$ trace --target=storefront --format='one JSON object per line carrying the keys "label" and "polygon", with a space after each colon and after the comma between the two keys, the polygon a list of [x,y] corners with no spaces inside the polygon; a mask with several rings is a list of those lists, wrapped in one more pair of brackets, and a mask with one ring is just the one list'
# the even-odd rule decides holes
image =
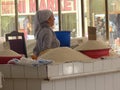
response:
{"label": "storefront", "polygon": [[[18,30],[24,32],[26,36],[27,35],[32,35],[33,33],[33,23],[34,23],[33,21],[34,15],[36,11],[36,0],[20,0],[17,2],[18,10]],[[4,34],[11,31],[15,29],[16,25],[15,27],[15,7],[14,9],[15,5],[14,0],[2,0],[1,3],[1,31],[0,29],[1,36],[2,36],[6,35]],[[61,2],[62,18],[62,22],[65,22],[63,23],[62,24],[62,30],[69,30],[73,32],[74,34],[73,35],[74,37],[77,32],[76,33],[77,28],[76,15],[76,0],[72,1],[66,0],[62,0]],[[38,5],[39,9],[49,9],[53,11],[55,16],[55,30],[57,31],[59,30],[58,24],[59,26],[58,17],[58,1],[56,0],[39,0]],[[5,25],[6,24],[8,25]]]}

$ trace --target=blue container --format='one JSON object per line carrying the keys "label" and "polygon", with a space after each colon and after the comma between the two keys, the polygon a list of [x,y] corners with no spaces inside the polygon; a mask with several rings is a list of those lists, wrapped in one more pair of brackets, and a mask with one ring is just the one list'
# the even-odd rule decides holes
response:
{"label": "blue container", "polygon": [[70,47],[70,38],[71,34],[70,36],[70,31],[55,31],[56,36],[60,42],[60,46],[63,47]]}

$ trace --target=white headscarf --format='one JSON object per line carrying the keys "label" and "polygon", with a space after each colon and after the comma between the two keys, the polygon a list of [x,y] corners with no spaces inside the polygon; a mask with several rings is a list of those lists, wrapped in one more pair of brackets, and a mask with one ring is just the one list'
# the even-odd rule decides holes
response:
{"label": "white headscarf", "polygon": [[36,12],[34,23],[34,35],[36,39],[38,35],[41,30],[42,26],[41,28],[41,24],[42,24],[48,20],[51,15],[53,15],[53,12],[49,10],[40,10]]}

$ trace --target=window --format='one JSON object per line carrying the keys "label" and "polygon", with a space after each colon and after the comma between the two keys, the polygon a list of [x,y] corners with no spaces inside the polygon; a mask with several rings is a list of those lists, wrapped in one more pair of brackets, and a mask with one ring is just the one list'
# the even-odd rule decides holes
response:
{"label": "window", "polygon": [[31,39],[32,38],[33,39],[34,38],[33,33],[33,23],[34,15],[36,12],[36,0],[18,0],[18,31],[20,32],[24,32],[24,34],[26,39]]}
{"label": "window", "polygon": [[[81,0],[62,0],[60,1],[61,13],[61,30],[67,30],[71,31],[71,37],[82,37],[82,32],[85,31],[85,36],[89,35],[87,30],[88,26],[93,26],[97,27],[97,32],[98,38],[100,35],[102,39],[106,39],[106,29],[105,24],[106,26],[105,17],[105,0],[83,0],[84,3],[83,7],[84,13],[84,14],[82,17],[81,10],[81,6],[83,3],[81,3]],[[5,34],[14,30],[16,30],[16,26],[18,25],[18,31],[20,32],[24,32],[27,39],[28,38],[33,38],[33,21],[34,15],[36,12],[36,10],[44,9],[48,9],[52,10],[55,16],[55,30],[58,31],[59,29],[59,19],[58,0],[21,0],[17,0],[17,4],[18,8],[17,7],[18,17],[18,22],[15,21],[15,0],[1,0],[0,4],[1,9],[0,14],[0,36],[2,36],[2,38]],[[116,10],[119,9],[119,5],[115,6],[114,3],[119,0],[109,0],[109,3],[112,3],[107,5],[110,5],[108,6],[111,14],[114,9],[117,8]],[[82,24],[83,24],[82,19],[84,19],[84,26]],[[117,4],[119,4],[118,2]],[[83,29],[83,28],[84,27],[84,30]]]}
{"label": "window", "polygon": [[[16,24],[15,17],[15,1],[13,0],[1,0],[1,7],[2,7],[1,11],[0,15],[1,13],[0,21],[1,25],[0,32],[0,36],[4,36],[5,34],[14,30],[16,30],[15,26],[16,27],[17,26],[19,32],[24,32],[26,38],[33,38],[33,21],[34,15],[36,12],[36,8],[38,5],[38,10],[44,9],[48,9],[52,10],[55,16],[55,30],[58,31],[59,29],[59,23],[58,6],[58,0],[38,0],[37,4],[36,5],[36,0],[17,0],[17,4],[18,8],[17,7],[18,17],[18,21]],[[77,6],[80,6],[80,0],[62,0],[60,1],[61,11],[61,29],[63,30],[67,30],[71,31],[71,37],[76,37],[81,35],[79,31],[81,31],[81,21],[78,19],[82,17],[78,15],[81,15],[81,8]]]}
{"label": "window", "polygon": [[81,20],[77,20],[81,18],[81,16],[78,16],[80,17],[77,16],[81,14],[80,10],[81,12],[80,6],[81,6],[80,4],[80,0],[62,0],[65,2],[61,2],[61,29],[66,31],[68,31],[66,30],[71,31],[71,37],[79,37],[80,36],[80,32],[78,31],[81,31],[81,27],[77,27],[80,25],[81,25]]}
{"label": "window", "polygon": [[0,36],[4,37],[3,36],[8,32],[12,32],[11,31],[15,30],[15,5],[14,0],[1,0],[0,3],[0,9],[1,7],[0,16],[1,14],[0,19],[0,28],[1,26],[0,31]]}
{"label": "window", "polygon": [[84,0],[84,23],[85,27],[84,25],[85,29],[85,35],[87,38],[88,34],[88,26],[92,26],[96,27],[97,37],[98,38],[99,38],[105,41],[106,39],[106,29],[105,25],[106,27],[105,14],[105,0],[91,0],[93,1],[89,0]]}
{"label": "window", "polygon": [[111,47],[115,49],[119,54],[120,52],[120,0],[108,0],[108,5],[109,13],[108,11],[109,17],[109,40]]}

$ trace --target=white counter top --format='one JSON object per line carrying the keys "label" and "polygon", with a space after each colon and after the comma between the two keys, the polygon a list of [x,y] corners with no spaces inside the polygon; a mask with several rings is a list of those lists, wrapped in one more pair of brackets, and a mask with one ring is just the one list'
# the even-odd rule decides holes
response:
{"label": "white counter top", "polygon": [[97,60],[94,62],[89,63],[75,62],[68,63],[58,64],[48,65],[47,68],[48,66],[47,70],[48,68],[47,72],[48,70],[48,75],[47,75],[49,80],[63,79],[67,78],[80,77],[87,76],[96,75],[109,73],[120,72],[120,59],[119,57],[117,58],[110,58],[102,60]]}

